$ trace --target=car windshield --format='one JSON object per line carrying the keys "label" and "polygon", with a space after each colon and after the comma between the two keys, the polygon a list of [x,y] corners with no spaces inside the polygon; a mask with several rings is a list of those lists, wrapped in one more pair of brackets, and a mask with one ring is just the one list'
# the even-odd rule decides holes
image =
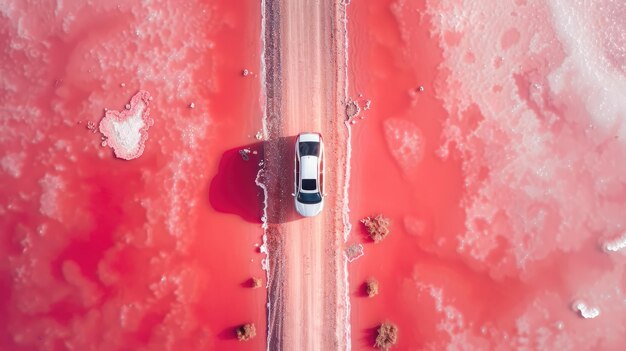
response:
{"label": "car windshield", "polygon": [[316,190],[316,180],[314,179],[302,179],[302,189],[305,190]]}
{"label": "car windshield", "polygon": [[319,192],[313,193],[304,193],[300,192],[298,195],[298,201],[305,204],[314,204],[318,203],[322,201],[322,198]]}
{"label": "car windshield", "polygon": [[319,156],[320,144],[319,142],[300,142],[299,145],[299,150],[300,156]]}

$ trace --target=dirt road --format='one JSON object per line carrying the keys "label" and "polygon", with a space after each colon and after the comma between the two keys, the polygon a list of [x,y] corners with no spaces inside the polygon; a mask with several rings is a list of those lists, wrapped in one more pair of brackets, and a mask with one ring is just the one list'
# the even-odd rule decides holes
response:
{"label": "dirt road", "polygon": [[[267,141],[265,145],[265,169],[262,180],[265,185],[267,194],[266,229],[269,264],[268,316],[268,350],[344,350],[349,348],[347,282],[343,244],[345,225],[343,221],[344,195],[347,152],[347,130],[344,122],[346,94],[345,69],[345,7],[339,0],[299,1],[264,0],[264,48],[266,108],[265,121]],[[324,138],[326,153],[326,202],[324,211],[315,218],[302,218],[295,213],[293,202],[293,143],[296,135],[304,131],[320,131]]]}

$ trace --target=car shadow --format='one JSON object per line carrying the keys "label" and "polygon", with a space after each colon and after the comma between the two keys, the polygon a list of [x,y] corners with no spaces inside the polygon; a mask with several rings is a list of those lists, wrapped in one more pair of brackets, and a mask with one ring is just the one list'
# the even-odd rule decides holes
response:
{"label": "car shadow", "polygon": [[294,191],[295,144],[297,135],[278,138],[264,142],[264,152],[266,156],[263,179],[266,186],[268,199],[267,214],[267,224],[278,224],[292,221],[303,218],[295,211],[294,199],[292,195]]}
{"label": "car shadow", "polygon": [[369,298],[369,296],[367,292],[367,282],[364,282],[360,284],[354,293],[355,298],[356,297],[365,298]]}
{"label": "car shadow", "polygon": [[261,223],[263,204],[263,190],[256,185],[255,181],[260,168],[259,164],[263,158],[263,142],[258,142],[227,150],[222,155],[218,168],[218,172],[212,180],[209,187],[209,203],[217,212],[235,214],[252,223]]}
{"label": "car shadow", "polygon": [[288,136],[266,141],[253,143],[230,149],[224,152],[220,160],[217,173],[211,181],[209,187],[209,205],[218,212],[234,214],[251,223],[262,223],[264,192],[256,183],[259,170],[263,169],[259,177],[259,181],[266,186],[268,198],[267,224],[278,224],[295,220],[301,218],[295,211],[293,198],[292,194],[294,190],[294,144],[297,136]]}
{"label": "car shadow", "polygon": [[242,325],[234,325],[232,326],[224,329],[220,332],[218,334],[218,338],[222,340],[236,340],[237,338],[237,329]]}

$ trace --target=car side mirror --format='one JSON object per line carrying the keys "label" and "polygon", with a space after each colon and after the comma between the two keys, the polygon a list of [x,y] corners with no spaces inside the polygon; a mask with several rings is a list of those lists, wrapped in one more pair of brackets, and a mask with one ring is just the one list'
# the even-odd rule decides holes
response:
{"label": "car side mirror", "polygon": [[295,193],[291,193],[291,196],[295,196]]}

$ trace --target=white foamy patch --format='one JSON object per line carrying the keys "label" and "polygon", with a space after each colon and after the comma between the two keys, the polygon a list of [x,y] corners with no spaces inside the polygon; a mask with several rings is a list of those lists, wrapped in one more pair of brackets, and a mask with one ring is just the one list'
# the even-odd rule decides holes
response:
{"label": "white foamy patch", "polygon": [[40,199],[40,212],[44,215],[62,222],[60,210],[60,206],[58,202],[60,192],[64,189],[64,184],[59,176],[54,176],[46,173],[43,178],[39,180],[39,184],[42,189],[42,193]]}
{"label": "white foamy patch", "polygon": [[422,133],[415,123],[407,120],[395,118],[390,118],[384,121],[384,129],[386,142],[390,152],[402,170],[407,174],[413,173],[418,167],[423,157],[424,149],[424,139]]}
{"label": "white foamy patch", "polygon": [[[459,300],[453,295],[447,296],[443,288],[432,284],[416,283],[420,292],[427,291],[434,302],[434,309],[422,312],[439,314],[436,323],[437,334],[426,343],[424,349],[433,350],[506,350],[512,349],[523,350],[534,349],[523,345],[534,345],[536,349],[544,350],[561,349],[555,346],[563,346],[572,342],[562,334],[551,330],[548,323],[553,321],[549,311],[545,309],[545,302],[549,301],[548,306],[555,306],[554,300],[535,300],[530,308],[515,312],[509,311],[506,318],[511,318],[515,326],[513,331],[508,328],[501,328],[500,320],[483,319],[472,314],[464,315],[462,308],[468,306],[463,303],[454,304]],[[464,294],[464,291],[455,290],[452,294]],[[476,307],[472,305],[471,310]]]}
{"label": "white foamy patch", "polygon": [[609,251],[614,252],[620,251],[626,248],[626,233],[623,233],[622,235],[612,240],[607,241],[603,244],[603,248],[605,251]]}
{"label": "white foamy patch", "polygon": [[576,312],[580,314],[583,318],[588,319],[592,319],[597,317],[600,315],[600,311],[598,308],[589,306],[584,301],[580,300],[577,300],[572,303],[572,309]]}
{"label": "white foamy patch", "polygon": [[626,167],[619,160],[624,157],[623,133],[626,117],[625,100],[618,101],[626,89],[623,80],[598,52],[599,47],[587,29],[595,19],[589,2],[556,0],[552,1],[494,2],[488,10],[484,4],[467,0],[451,1],[428,0],[426,5],[433,24],[431,33],[439,38],[443,54],[442,73],[434,88],[449,114],[443,129],[444,146],[440,150],[440,156],[445,157],[449,147],[455,147],[462,160],[464,183],[465,232],[453,239],[458,241],[458,252],[486,269],[495,277],[527,274],[530,266],[556,252],[574,252],[598,233],[625,226],[626,194],[622,185],[626,180]]}
{"label": "white foamy patch", "polygon": [[116,157],[127,160],[131,160],[141,156],[145,146],[145,142],[148,136],[147,132],[149,128],[153,123],[149,116],[149,106],[150,97],[149,93],[145,91],[141,91],[132,98],[128,108],[121,112],[108,110],[105,116],[101,121],[99,127],[100,131],[106,139],[106,144],[113,149]]}
{"label": "white foamy patch", "polygon": [[[550,87],[555,93],[571,94],[573,90],[582,102],[596,124],[612,136],[616,134],[622,142],[626,142],[626,99],[624,95],[626,88],[626,77],[609,62],[602,49],[603,44],[597,34],[603,28],[595,28],[598,14],[595,10],[597,3],[580,0],[550,0],[549,3],[559,37],[564,45],[568,55],[562,65],[550,75]],[[626,33],[622,31],[621,36],[626,38]]]}
{"label": "white foamy patch", "polygon": [[4,172],[15,178],[19,178],[21,176],[24,160],[26,156],[24,152],[17,153],[11,153],[6,155],[0,159],[0,165]]}
{"label": "white foamy patch", "polygon": [[443,289],[432,285],[426,285],[418,282],[417,286],[421,291],[427,291],[435,303],[435,309],[438,313],[442,314],[444,318],[441,319],[437,325],[437,329],[452,335],[463,331],[465,324],[463,314],[454,306],[450,304],[446,304],[444,301]]}

